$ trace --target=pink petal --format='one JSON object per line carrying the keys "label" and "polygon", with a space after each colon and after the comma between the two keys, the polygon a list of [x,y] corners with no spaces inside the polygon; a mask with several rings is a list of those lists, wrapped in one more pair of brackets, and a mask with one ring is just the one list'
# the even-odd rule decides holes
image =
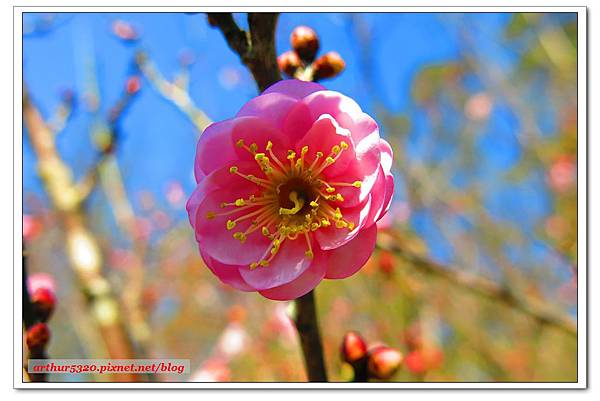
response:
{"label": "pink petal", "polygon": [[316,287],[322,280],[324,278],[327,266],[328,252],[317,252],[317,253],[309,268],[296,279],[284,285],[266,290],[259,291],[260,294],[269,299],[282,301],[295,299],[304,295]]}
{"label": "pink petal", "polygon": [[272,92],[254,98],[247,102],[237,114],[236,117],[249,116],[258,117],[270,122],[274,126],[278,128],[283,128],[283,122],[289,111],[297,103],[297,99],[282,93]]}
{"label": "pink petal", "polygon": [[394,188],[395,190],[394,183],[394,178],[391,174],[386,176],[386,193],[384,201],[384,206],[376,220],[378,221],[385,216],[389,209],[391,205],[393,198]]}
{"label": "pink petal", "polygon": [[[312,260],[305,256],[307,245],[303,237],[299,237],[297,240],[291,240],[287,239],[283,242],[279,251],[268,266],[251,269],[248,267],[240,268],[240,273],[243,279],[250,285],[258,290],[264,290],[280,286],[289,283],[297,278],[310,267]],[[257,258],[253,261],[260,261],[262,255]],[[267,247],[264,247],[263,253],[268,251]],[[264,257],[271,256],[268,252]]]}
{"label": "pink petal", "polygon": [[232,146],[230,137],[231,131],[238,122],[235,118],[211,124],[204,130],[199,139],[197,144],[194,168],[195,175],[197,183],[204,176],[219,168],[229,164],[236,160],[235,148]]}
{"label": "pink petal", "polygon": [[355,181],[361,181],[361,188],[349,187],[338,187],[338,191],[345,199],[343,203],[345,207],[353,207],[363,202],[369,195],[375,183],[378,176],[381,157],[378,144],[373,144],[373,146],[359,153],[358,148],[356,150],[356,156],[345,171],[335,176],[330,176],[327,169],[323,172],[329,182],[344,182],[351,183]]}
{"label": "pink petal", "polygon": [[340,279],[348,277],[356,273],[367,262],[373,251],[376,243],[377,233],[377,226],[374,225],[360,232],[353,240],[329,253],[329,261],[325,277],[329,279]]}
{"label": "pink petal", "polygon": [[[223,178],[220,183],[221,187],[206,192],[203,198],[199,197],[195,215],[190,215],[195,232],[197,241],[209,256],[224,264],[237,265],[248,265],[258,259],[269,245],[269,240],[258,230],[248,235],[247,239],[243,244],[233,237],[233,232],[244,231],[251,225],[252,218],[239,222],[235,228],[230,231],[226,229],[226,223],[228,219],[233,220],[238,217],[258,208],[241,211],[225,216],[217,216],[212,219],[207,219],[207,212],[213,212],[218,213],[235,209],[231,206],[223,210],[220,206],[222,202],[232,202],[240,198],[247,198],[251,195],[260,196],[260,191],[258,186],[236,175],[231,174],[227,179]],[[242,164],[239,171],[250,167]],[[190,212],[194,211],[192,206]]]}
{"label": "pink petal", "polygon": [[238,140],[242,139],[245,145],[249,146],[254,143],[257,143],[259,153],[265,153],[268,140],[273,143],[272,150],[280,160],[285,160],[288,150],[292,149],[291,141],[277,128],[266,120],[252,116],[246,116],[244,117],[238,117],[239,123],[234,126],[231,133],[231,140],[235,147],[237,158],[238,160],[255,161],[254,156],[244,148],[235,146]]}
{"label": "pink petal", "polygon": [[314,159],[317,151],[321,151],[324,155],[321,162],[329,155],[333,146],[339,146],[342,141],[346,142],[350,147],[343,151],[340,156],[333,165],[326,167],[328,175],[339,175],[345,171],[355,156],[353,143],[349,131],[339,126],[332,116],[324,114],[313,124],[304,137],[297,142],[296,147],[296,151],[299,155],[303,146],[309,146],[309,151],[306,156],[307,164],[310,165]]}
{"label": "pink petal", "polygon": [[355,223],[355,227],[351,232],[346,228],[338,228],[333,224],[326,228],[319,228],[314,234],[315,237],[321,249],[328,250],[338,248],[351,240],[358,235],[360,231],[364,226],[367,217],[369,213],[371,201],[370,195],[367,200],[362,204],[352,208],[344,209],[340,208],[344,219]]}
{"label": "pink petal", "polygon": [[210,269],[212,273],[218,277],[220,281],[239,290],[249,292],[256,290],[250,286],[244,281],[239,272],[240,266],[227,265],[222,263],[211,257],[202,251],[202,247],[200,247],[200,254],[206,265]]}
{"label": "pink petal", "polygon": [[385,206],[386,196],[386,176],[384,172],[382,167],[380,165],[378,176],[376,181],[371,192],[371,205],[368,216],[365,220],[364,227],[368,227],[376,222],[383,210]]}
{"label": "pink petal", "polygon": [[380,138],[379,147],[381,154],[381,164],[387,176],[390,174],[393,161],[393,152],[391,147],[387,141]]}
{"label": "pink petal", "polygon": [[272,85],[263,92],[263,95],[271,93],[281,93],[292,97],[299,100],[314,92],[321,91],[325,90],[325,88],[317,83],[309,82],[302,81],[294,79],[280,81]]}

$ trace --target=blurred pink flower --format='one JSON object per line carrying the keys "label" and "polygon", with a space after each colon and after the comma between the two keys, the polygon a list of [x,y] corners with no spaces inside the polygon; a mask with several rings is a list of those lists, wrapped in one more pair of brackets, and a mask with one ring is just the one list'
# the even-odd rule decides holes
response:
{"label": "blurred pink flower", "polygon": [[551,166],[548,175],[549,182],[551,187],[558,192],[564,192],[569,189],[574,185],[576,177],[576,162],[574,158],[569,156],[562,156]]}
{"label": "blurred pink flower", "polygon": [[128,22],[121,20],[115,20],[112,25],[112,31],[115,36],[124,41],[134,41],[139,38],[139,34],[137,30]]}
{"label": "blurred pink flower", "polygon": [[180,183],[175,181],[170,183],[169,183],[167,188],[166,195],[167,200],[172,207],[178,207],[182,205],[185,199],[185,193]]}
{"label": "blurred pink flower", "polygon": [[41,232],[42,228],[42,224],[40,220],[36,217],[28,214],[24,214],[23,217],[23,227],[22,225],[23,238],[27,241],[31,240],[37,236]]}
{"label": "blurred pink flower", "polygon": [[187,210],[203,258],[209,269],[224,282],[244,291],[257,291],[267,298],[278,300],[294,299],[312,290],[323,278],[340,279],[353,275],[365,264],[374,249],[377,231],[376,222],[387,212],[393,195],[392,151],[388,143],[380,138],[377,124],[352,99],[314,83],[290,80],[277,83],[243,106],[234,118],[213,124],[204,131],[197,145],[195,172],[198,185],[187,203]]}
{"label": "blurred pink flower", "polygon": [[479,121],[485,120],[489,116],[492,109],[493,104],[491,99],[489,95],[485,93],[479,93],[470,97],[467,101],[465,105],[465,113],[467,117],[472,120]]}
{"label": "blurred pink flower", "polygon": [[218,349],[221,354],[229,358],[234,356],[242,352],[247,343],[248,337],[245,329],[238,323],[233,322],[229,324],[220,337],[218,345]]}

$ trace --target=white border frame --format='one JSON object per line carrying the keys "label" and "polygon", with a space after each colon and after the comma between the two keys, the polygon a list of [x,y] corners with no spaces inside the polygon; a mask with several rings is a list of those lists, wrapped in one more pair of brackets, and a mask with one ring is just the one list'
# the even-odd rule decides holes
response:
{"label": "white border frame", "polygon": [[[14,194],[13,271],[13,320],[13,387],[20,389],[212,389],[502,389],[587,389],[588,378],[587,361],[588,320],[587,309],[588,257],[587,246],[587,135],[587,7],[556,6],[548,7],[541,6],[529,7],[504,6],[500,7],[465,6],[387,7],[293,6],[284,7],[262,6],[227,7],[217,6],[177,6],[173,7],[151,6],[19,6],[13,8],[14,61],[13,70],[13,133],[14,175],[13,190]],[[577,53],[578,129],[577,133],[578,161],[578,243],[578,266],[585,268],[578,270],[578,330],[577,363],[578,381],[571,383],[540,382],[536,383],[470,383],[466,382],[448,383],[286,383],[256,383],[252,382],[236,383],[23,383],[21,361],[22,337],[21,270],[22,221],[22,12],[158,12],[211,11],[245,12],[253,10],[264,12],[274,11],[283,12],[405,12],[573,12],[578,14],[578,49]]]}

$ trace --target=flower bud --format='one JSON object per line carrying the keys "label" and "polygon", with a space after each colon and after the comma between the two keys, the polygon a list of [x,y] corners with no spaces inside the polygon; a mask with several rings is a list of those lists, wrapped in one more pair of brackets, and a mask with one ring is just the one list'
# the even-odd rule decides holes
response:
{"label": "flower bud", "polygon": [[439,348],[432,346],[428,346],[409,352],[405,359],[405,365],[410,372],[416,375],[422,375],[431,370],[434,370],[440,367],[443,362],[444,357],[443,353]]}
{"label": "flower bud", "polygon": [[52,314],[55,308],[56,304],[56,298],[54,293],[51,289],[47,288],[38,288],[30,296],[35,312],[41,321],[47,321]]}
{"label": "flower bud", "polygon": [[350,363],[348,364],[353,364],[360,360],[365,358],[367,354],[367,345],[365,341],[359,333],[351,331],[351,332],[346,333],[343,339],[341,347],[341,356],[344,361]]}
{"label": "flower bud", "polygon": [[314,60],[319,48],[319,40],[317,35],[314,30],[306,26],[298,26],[293,31],[290,37],[290,42],[294,50],[301,59],[306,62],[309,63]]}
{"label": "flower bud", "polygon": [[127,94],[132,95],[136,94],[140,89],[141,87],[141,81],[139,76],[135,75],[133,75],[127,79],[125,87]]}
{"label": "flower bud", "polygon": [[287,75],[291,77],[293,76],[301,64],[301,60],[295,52],[291,51],[287,51],[279,56],[277,59],[279,69]]}
{"label": "flower bud", "polygon": [[26,335],[26,341],[27,345],[31,352],[39,352],[45,348],[50,338],[50,331],[48,327],[45,323],[36,323],[27,330]]}
{"label": "flower bud", "polygon": [[317,81],[326,78],[330,78],[334,77],[344,70],[345,66],[345,62],[337,52],[329,52],[324,55],[318,58],[313,64],[313,77],[315,81]]}
{"label": "flower bud", "polygon": [[381,380],[387,380],[393,376],[401,365],[403,358],[402,354],[397,350],[393,348],[385,346],[381,346],[374,349],[369,352],[368,366],[368,371],[369,377]]}

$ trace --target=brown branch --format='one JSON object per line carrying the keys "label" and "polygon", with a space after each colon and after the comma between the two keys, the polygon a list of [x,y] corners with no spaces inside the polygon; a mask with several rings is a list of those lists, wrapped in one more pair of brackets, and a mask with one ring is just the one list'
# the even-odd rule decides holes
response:
{"label": "brown branch", "polygon": [[187,90],[176,83],[170,82],[164,77],[144,52],[141,51],[136,54],[136,63],[139,69],[160,95],[172,103],[190,119],[200,133],[203,132],[206,127],[212,123],[211,119],[200,109],[195,104]]}
{"label": "brown branch", "polygon": [[234,20],[231,13],[210,13],[209,17],[210,21],[221,30],[230,48],[236,52],[242,62],[251,72],[260,91],[264,91],[267,87],[282,79],[277,65],[275,47],[275,30],[278,17],[277,13],[248,13],[249,32],[240,29]]}
{"label": "brown branch", "polygon": [[[34,151],[37,157],[40,177],[53,205],[59,213],[66,237],[67,254],[72,268],[77,276],[91,312],[97,324],[111,358],[120,359],[131,359],[134,355],[133,347],[123,325],[118,304],[113,297],[110,284],[101,274],[102,258],[98,242],[86,225],[82,204],[83,198],[77,189],[71,170],[62,160],[57,151],[52,131],[30,99],[27,90],[23,87],[23,119]],[[136,382],[140,378],[135,375],[124,375],[117,379]]]}
{"label": "brown branch", "polygon": [[295,307],[292,318],[298,331],[305,362],[309,382],[327,382],[327,376],[324,359],[321,339],[317,317],[314,293],[314,289],[307,294],[295,300]]}
{"label": "brown branch", "polygon": [[516,294],[508,288],[497,284],[491,280],[463,272],[458,268],[441,265],[426,258],[406,251],[392,240],[388,241],[380,241],[377,246],[381,249],[391,252],[405,260],[412,266],[421,271],[435,276],[472,293],[489,299],[519,311],[540,323],[554,327],[571,336],[577,337],[577,328],[572,319],[558,312],[541,301],[528,300]]}

